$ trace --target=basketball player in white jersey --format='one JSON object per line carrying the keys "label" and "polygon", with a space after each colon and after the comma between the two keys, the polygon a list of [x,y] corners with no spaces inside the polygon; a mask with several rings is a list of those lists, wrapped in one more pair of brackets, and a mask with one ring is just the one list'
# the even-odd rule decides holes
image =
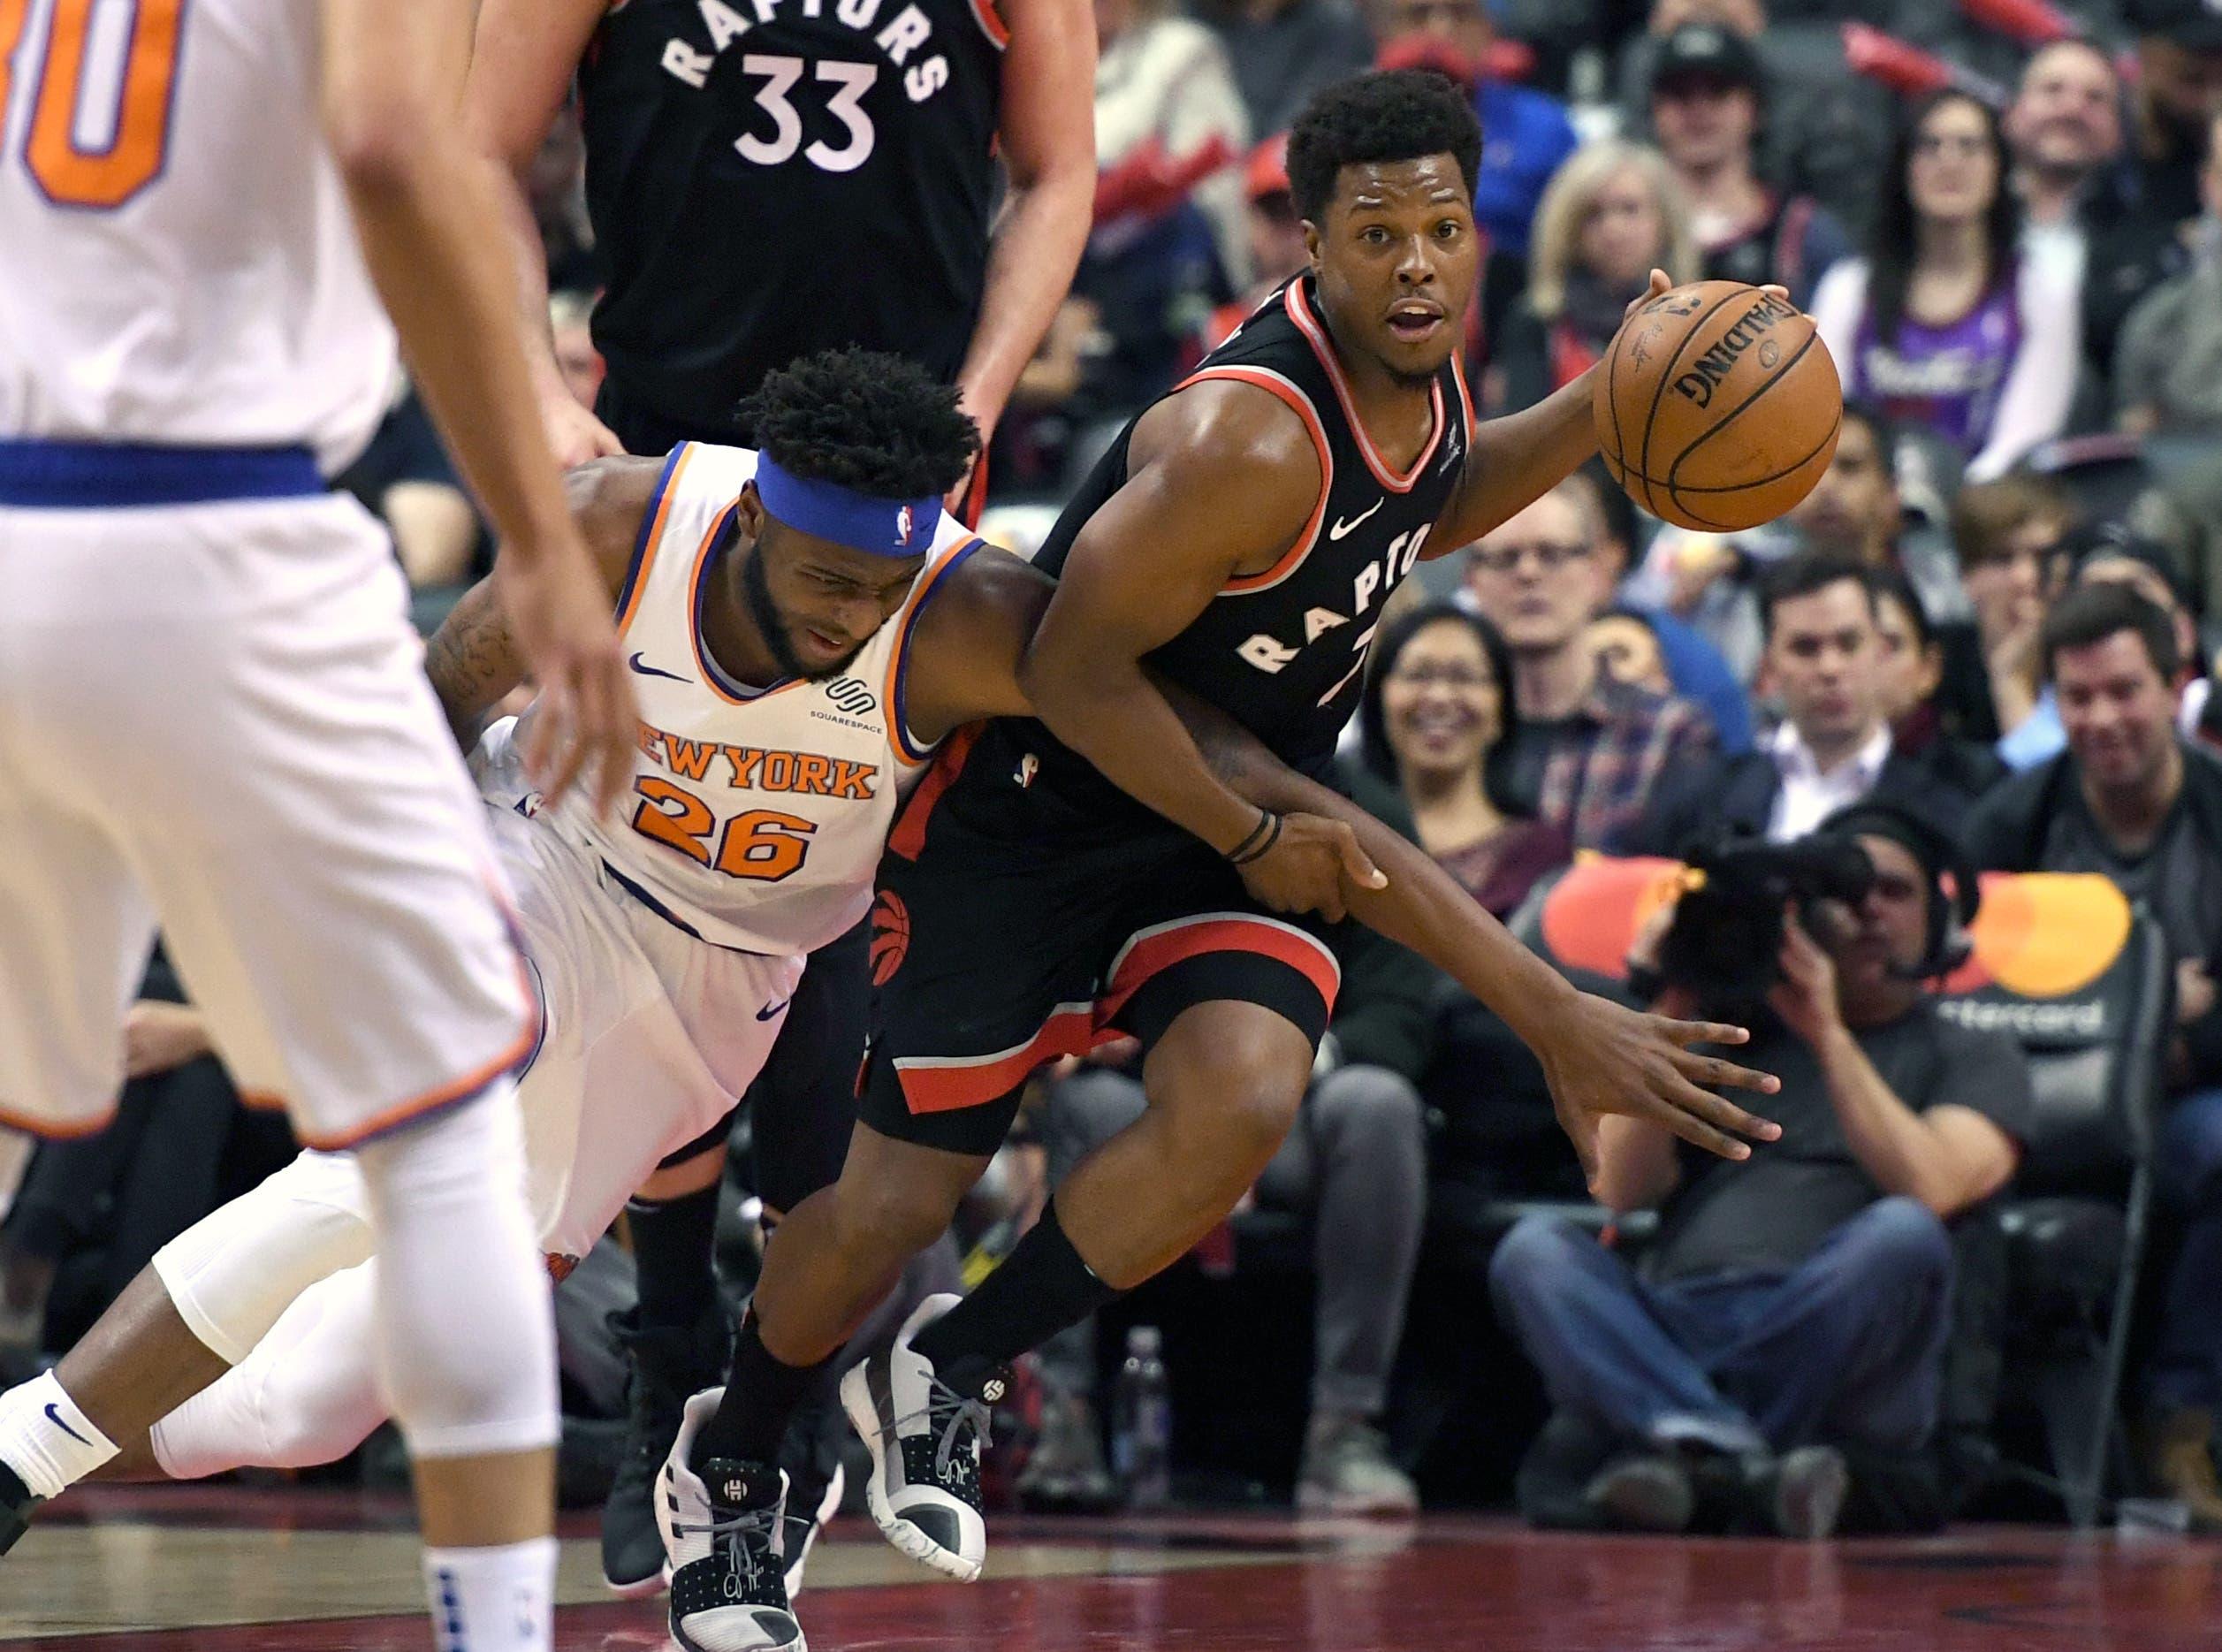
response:
{"label": "basketball player in white jersey", "polygon": [[[940,501],[972,461],[975,436],[951,389],[897,357],[844,351],[773,373],[746,407],[764,452],[683,443],[666,460],[605,459],[571,474],[576,518],[600,567],[643,704],[626,799],[613,815],[539,792],[515,756],[547,711],[543,702],[488,730],[474,756],[542,1012],[540,1038],[520,1084],[532,1211],[542,1248],[559,1274],[587,1252],[643,1184],[667,1196],[716,1178],[723,1160],[722,1123],[770,1050],[805,955],[863,917],[894,812],[944,734],[984,718],[1027,710],[1016,678],[1023,645],[1052,590],[1046,577],[965,533]],[[344,1456],[386,1415],[364,1349],[376,1281],[361,1174],[349,1157],[312,1152],[168,1245],[87,1339],[103,1382],[147,1401],[115,1428],[123,1451],[109,1475],[194,1478],[244,1465],[304,1466]],[[467,596],[431,645],[430,676],[453,721],[466,732],[521,678],[511,628],[484,585]],[[1369,870],[1345,826],[1294,815],[1262,878],[1292,899]],[[782,1570],[798,1579],[817,1510],[788,1525]],[[785,1586],[759,1604],[785,1616]]]}
{"label": "basketball player in white jersey", "polygon": [[[159,928],[242,1092],[287,1108],[303,1139],[353,1155],[382,1268],[365,1326],[415,1458],[428,1578],[445,1648],[537,1648],[549,1645],[555,1392],[550,1313],[523,1200],[511,1070],[532,1031],[483,818],[425,684],[385,535],[323,482],[361,449],[378,417],[399,324],[426,397],[507,543],[501,578],[519,644],[546,687],[552,788],[590,763],[613,789],[635,717],[608,614],[557,484],[514,336],[491,180],[453,137],[453,102],[471,22],[468,0],[19,1],[0,6],[0,1116],[53,1136],[101,1129],[122,1081],[121,1013]],[[0,1400],[0,1547],[16,1536],[27,1507],[110,1458],[124,1399],[101,1376],[95,1348]]]}

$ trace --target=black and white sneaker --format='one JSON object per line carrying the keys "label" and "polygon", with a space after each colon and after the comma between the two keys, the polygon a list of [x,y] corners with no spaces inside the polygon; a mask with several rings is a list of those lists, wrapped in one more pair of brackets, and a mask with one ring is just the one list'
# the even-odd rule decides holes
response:
{"label": "black and white sneaker", "polygon": [[712,1458],[697,1475],[689,1461],[696,1435],[716,1410],[723,1390],[714,1389],[689,1399],[679,1432],[658,1485],[655,1507],[671,1570],[669,1625],[672,1636],[686,1652],[808,1652],[803,1633],[790,1608],[784,1580],[785,1476],[776,1466]]}
{"label": "black and white sneaker", "polygon": [[956,1392],[939,1379],[931,1362],[910,1346],[917,1333],[961,1299],[947,1293],[927,1298],[907,1318],[887,1353],[873,1355],[848,1371],[840,1383],[843,1406],[872,1457],[868,1505],[883,1534],[905,1556],[964,1582],[978,1580],[985,1563],[985,1533],[981,1510],[980,1454],[987,1436],[990,1405],[1001,1397],[1008,1378],[992,1377],[978,1398]]}
{"label": "black and white sneaker", "polygon": [[606,1586],[622,1598],[644,1598],[663,1592],[669,1577],[655,1508],[655,1491],[689,1396],[722,1381],[731,1346],[731,1325],[721,1305],[711,1307],[689,1330],[637,1329],[634,1310],[613,1317],[613,1329],[631,1357],[627,1385],[628,1420],[615,1477],[603,1507],[601,1538],[603,1572]]}
{"label": "black and white sneaker", "polygon": [[31,1513],[43,1500],[31,1493],[18,1475],[4,1463],[0,1463],[0,1555],[4,1555],[27,1531]]}

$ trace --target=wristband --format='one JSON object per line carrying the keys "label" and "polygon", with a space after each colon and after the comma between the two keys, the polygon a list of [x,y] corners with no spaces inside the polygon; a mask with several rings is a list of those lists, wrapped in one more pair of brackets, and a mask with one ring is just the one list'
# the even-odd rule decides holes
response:
{"label": "wristband", "polygon": [[1260,858],[1274,847],[1282,833],[1283,817],[1267,811],[1259,828],[1228,856],[1229,860],[1237,867],[1247,865]]}

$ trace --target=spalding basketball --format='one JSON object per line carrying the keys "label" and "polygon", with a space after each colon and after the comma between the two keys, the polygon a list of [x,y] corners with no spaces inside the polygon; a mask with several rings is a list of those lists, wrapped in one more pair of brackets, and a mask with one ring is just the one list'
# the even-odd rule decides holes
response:
{"label": "spalding basketball", "polygon": [[1834,362],[1809,318],[1785,300],[1739,282],[1707,281],[1677,288],[1645,304],[1619,329],[1594,384],[1592,409],[1602,456],[1613,476],[1639,506],[1664,521],[1701,531],[1739,531],[1774,520],[1800,501],[1829,468],[1837,445],[1842,412],[1841,386]]}

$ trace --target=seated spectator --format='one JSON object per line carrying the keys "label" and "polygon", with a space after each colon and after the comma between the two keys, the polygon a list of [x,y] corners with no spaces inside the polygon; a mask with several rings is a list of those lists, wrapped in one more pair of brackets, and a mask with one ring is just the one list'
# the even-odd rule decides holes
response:
{"label": "seated spectator", "polygon": [[1517,790],[1507,730],[1519,720],[1511,654],[1492,622],[1452,603],[1430,604],[1393,621],[1375,644],[1359,710],[1360,759],[1366,773],[1396,788],[1414,822],[1416,841],[1482,906],[1501,919],[1510,916],[1541,877],[1571,860],[1573,848],[1561,829],[1535,817],[1531,801]]}
{"label": "seated spectator", "polygon": [[[1847,71],[1832,30],[1769,27],[1769,7],[1762,0],[1652,0],[1643,33],[1631,39],[1621,51],[1617,80],[1622,132],[1640,134],[1648,126],[1653,65],[1663,42],[1678,29],[1696,22],[1724,27],[1751,44],[1759,55],[1769,95],[1761,141],[1760,176],[1787,194],[1809,194],[1856,232],[1871,215],[1875,180],[1886,148],[1891,99],[1886,88]],[[1772,8],[1777,14],[1795,11],[1795,4]]]}
{"label": "seated spectator", "polygon": [[[1846,559],[1817,552],[1801,553],[1768,569],[1761,582],[1761,605],[1766,636],[1762,684],[1781,704],[1784,720],[1750,753],[1681,766],[1663,782],[1635,841],[1646,851],[1680,857],[1736,835],[1784,842],[1811,832],[1824,818],[1874,792],[1899,800],[1927,793],[1939,808],[1953,806],[1935,795],[1947,783],[1927,762],[1897,750],[1886,716],[1879,656],[1877,599],[1867,567]],[[1963,807],[1973,796],[1955,792],[1952,801]]]}
{"label": "seated spectator", "polygon": [[1590,144],[1577,151],[1555,174],[1538,209],[1526,293],[1514,305],[1492,352],[1488,389],[1493,404],[1508,411],[1526,407],[1568,384],[1602,359],[1629,303],[1645,292],[1652,268],[1663,268],[1678,282],[1694,278],[1700,266],[1682,190],[1655,149],[1615,141]]}
{"label": "seated spectator", "polygon": [[2073,400],[2078,350],[2077,295],[2051,270],[2017,252],[2018,211],[2006,179],[2006,156],[1996,113],[1967,93],[1947,89],[1920,101],[1901,124],[1890,168],[1879,182],[1880,205],[1866,257],[1843,260],[1822,279],[1811,314],[1838,365],[1847,398],[1876,401],[1898,424],[1926,430],[1961,455],[1970,480],[1996,477],[2031,448],[2061,433]]}
{"label": "seated spectator", "polygon": [[1195,0],[1189,12],[1215,34],[1225,51],[1252,134],[1284,132],[1316,91],[1370,66],[1375,42],[1362,17],[1348,0]]}
{"label": "seated spectator", "polygon": [[2044,621],[2041,648],[2066,731],[2066,752],[1992,793],[1968,824],[1968,849],[1985,869],[2100,872],[2157,917],[2176,960],[2176,1033],[2170,1056],[2171,1100],[2155,1152],[2163,1205],[2184,1223],[2184,1243],[2167,1282],[2158,1341],[2147,1369],[2143,1463],[2157,1487],[2189,1505],[2198,1530],[2222,1531],[2222,1496],[2212,1456],[2216,1411],[2222,1406],[2222,1317],[2214,1308],[2222,1283],[2222,1013],[2212,973],[2222,956],[2222,763],[2183,742],[2175,729],[2177,636],[2167,614],[2123,583],[2089,584],[2064,597]]}
{"label": "seated spectator", "polygon": [[1876,632],[1876,674],[1882,713],[1891,727],[1894,751],[1912,760],[1951,791],[1970,800],[1979,798],[2010,773],[1988,742],[1962,737],[1950,731],[1937,699],[1944,674],[1944,649],[1908,578],[1894,567],[1868,568],[1868,579],[1875,598]]}
{"label": "seated spectator", "polygon": [[[1313,1399],[1295,1495],[1299,1509],[1333,1515],[1409,1513],[1419,1506],[1412,1480],[1391,1460],[1381,1427],[1424,1223],[1427,1195],[1426,1132],[1417,1081],[1427,1061],[1434,972],[1410,952],[1368,932],[1345,951],[1341,991],[1298,1120],[1252,1193],[1257,1206],[1300,1213],[1313,1223],[1316,1290]],[[1021,1488],[1045,1504],[1079,1501],[1104,1484],[1097,1418],[1090,1401],[1096,1369],[1092,1319],[1060,1336],[1043,1350],[1044,1441]],[[1119,1063],[1084,1062],[1046,1086],[1040,1128],[1053,1186],[1079,1161],[1142,1115],[1145,1103],[1139,1074]]]}
{"label": "seated spectator", "polygon": [[2201,659],[2198,626],[2191,612],[2189,593],[2173,561],[2159,544],[2116,524],[2105,523],[2077,529],[2062,544],[2071,561],[2070,589],[2108,583],[2127,586],[2168,615],[2176,638],[2180,661],[2178,730],[2187,739],[2201,738],[2222,713],[2212,695],[2212,681]]}
{"label": "seated spectator", "polygon": [[2042,673],[2037,643],[2044,614],[2066,585],[2068,560],[2062,543],[2077,518],[2074,501],[2057,484],[2034,476],[2013,476],[1962,489],[1952,503],[1950,526],[1962,581],[1974,613],[1982,667],[1998,741],[1998,752],[2010,768],[2020,771],[2047,760],[2061,748],[2058,718]]}
{"label": "seated spectator", "polygon": [[1487,0],[1373,0],[1372,21],[1385,59],[1420,42],[1437,49],[1433,54],[1463,68],[1458,77],[1472,86],[1474,105],[1488,139],[1475,187],[1475,219],[1487,234],[1491,253],[1522,262],[1529,255],[1533,223],[1549,180],[1580,143],[1565,106],[1549,94],[1488,73],[1488,64],[1496,35]]}
{"label": "seated spectator", "polygon": [[2112,364],[2123,322],[2145,294],[2188,265],[2191,255],[2180,231],[2201,214],[2200,166],[2214,116],[2222,113],[2222,13],[2202,0],[2126,0],[2125,10],[2138,38],[2129,123],[2134,184],[2132,202],[2121,220],[2094,242],[2084,291],[2083,324],[2090,358],[2103,368]]}
{"label": "seated spectator", "polygon": [[2159,431],[2222,431],[2222,111],[2209,126],[2209,144],[2201,181],[2205,213],[2188,234],[2190,266],[2153,289],[2128,315],[2114,356],[2114,382],[2121,429],[2140,436]]}
{"label": "seated spectator", "polygon": [[1619,853],[1640,826],[1663,775],[1699,763],[1714,750],[1715,735],[1701,712],[1686,701],[1618,685],[1605,676],[1584,639],[1587,626],[1610,599],[1613,573],[1599,552],[1601,527],[1593,492],[1572,482],[1563,483],[1482,539],[1468,552],[1466,586],[1479,611],[1494,623],[1511,651],[1514,717],[1508,719],[1514,788],[1535,801],[1536,814],[1581,848]]}
{"label": "seated spectator", "polygon": [[[1953,1264],[1945,1222],[1998,1191],[2013,1174],[2032,1100],[2020,1048],[2002,1034],[1964,1028],[1941,1016],[1916,978],[1930,966],[1929,911],[1943,896],[1940,834],[1895,811],[1855,807],[1831,825],[1858,836],[1878,875],[1857,912],[1824,902],[1805,922],[1788,918],[1777,985],[1739,1056],[1782,1080],[1765,1109],[1784,1132],[1743,1162],[1703,1157],[1648,1122],[1611,1119],[1600,1138],[1595,1195],[1616,1214],[1657,1207],[1661,1234],[1633,1268],[1580,1228],[1556,1217],[1527,1216],[1506,1236],[1490,1267],[1494,1298],[1542,1378],[1558,1416],[1548,1435],[1581,1489],[1569,1521],[1678,1532],[1701,1519],[1805,1539],[1830,1534],[1851,1488],[1845,1453],[1899,1461],[1923,1451],[1937,1429]],[[1659,1001],[1663,1013],[1687,1013],[1694,1000],[1675,986]],[[1584,1450],[1562,1444],[1568,1428],[1587,1436]]]}
{"label": "seated spectator", "polygon": [[2002,126],[2013,156],[2012,186],[2023,214],[2022,251],[2033,261],[2056,271],[2062,283],[2081,292],[2093,227],[2113,222],[2123,204],[2122,88],[2113,63],[2103,47],[2090,40],[2070,38],[2045,45],[2028,57]]}
{"label": "seated spectator", "polygon": [[1716,24],[1687,24],[1662,39],[1654,60],[1649,100],[1650,128],[1690,202],[1704,278],[1786,286],[1794,303],[1805,307],[1822,272],[1853,250],[1841,224],[1807,196],[1784,196],[1762,184],[1757,175],[1756,142],[1768,97],[1764,72],[1754,47],[1736,32]]}

